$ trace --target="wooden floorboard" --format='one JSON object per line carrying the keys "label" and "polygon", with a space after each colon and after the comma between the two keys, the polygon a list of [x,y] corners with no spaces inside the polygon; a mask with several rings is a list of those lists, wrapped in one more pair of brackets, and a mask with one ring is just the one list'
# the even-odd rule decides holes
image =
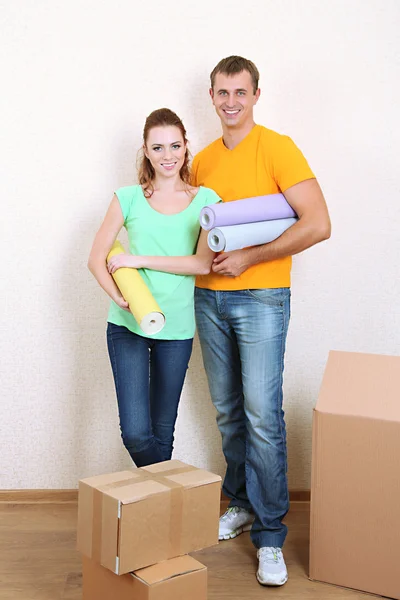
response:
{"label": "wooden floorboard", "polygon": [[[0,504],[5,503],[25,504],[34,503],[47,503],[70,502],[77,502],[78,496],[78,490],[58,489],[19,489],[15,490],[0,490]],[[291,502],[306,501],[310,501],[310,490],[290,490],[289,494]],[[228,499],[221,493],[221,501],[228,501]]]}
{"label": "wooden floorboard", "polygon": [[[14,504],[8,503],[0,504],[0,600],[81,600],[82,595],[81,566],[80,557],[75,548],[77,511],[76,503]],[[246,532],[234,540],[221,543],[217,546],[192,554],[209,568],[209,589],[208,600],[251,600],[271,598],[280,598],[284,600],[335,600],[365,600],[366,594],[309,581],[307,577],[308,564],[309,502],[294,503],[286,520],[289,532],[284,551],[289,573],[289,582],[281,588],[262,588],[255,579],[256,561],[255,551]]]}
{"label": "wooden floorboard", "polygon": [[18,490],[0,490],[0,503],[28,504],[33,503],[60,503],[69,502],[76,503],[78,498],[78,490],[40,489],[20,489]]}

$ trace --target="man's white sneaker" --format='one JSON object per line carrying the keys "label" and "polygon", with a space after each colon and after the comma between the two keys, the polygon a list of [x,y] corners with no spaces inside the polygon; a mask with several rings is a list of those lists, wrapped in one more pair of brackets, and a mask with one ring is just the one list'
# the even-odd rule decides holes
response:
{"label": "man's white sneaker", "polygon": [[262,547],[257,551],[257,556],[259,560],[259,565],[256,577],[259,583],[263,585],[276,586],[280,586],[286,583],[288,576],[286,565],[283,557],[281,548],[275,547]]}
{"label": "man's white sneaker", "polygon": [[237,506],[235,506],[228,509],[220,518],[219,523],[219,540],[224,540],[233,539],[243,532],[250,530],[255,516],[245,509]]}

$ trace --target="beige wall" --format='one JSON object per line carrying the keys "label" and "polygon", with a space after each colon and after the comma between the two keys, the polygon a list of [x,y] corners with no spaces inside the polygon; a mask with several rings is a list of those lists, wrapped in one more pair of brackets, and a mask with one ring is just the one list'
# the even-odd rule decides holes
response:
{"label": "beige wall", "polygon": [[[87,271],[86,262],[91,242],[115,188],[133,182],[135,157],[145,116],[153,109],[166,105],[177,111],[187,126],[193,153],[219,135],[219,124],[208,99],[208,73],[221,57],[234,53],[252,58],[260,68],[262,95],[256,111],[257,122],[292,136],[307,156],[324,189],[333,218],[332,240],[295,258],[293,273],[293,303],[285,375],[285,401],[288,426],[291,489],[309,488],[311,418],[329,348],[391,354],[399,353],[399,162],[400,50],[399,33],[400,3],[396,0],[302,0],[256,0],[252,2],[151,2],[75,0],[1,1],[2,91],[0,95],[1,145],[1,204],[0,239],[2,250],[0,353],[1,403],[1,488],[74,488],[80,477],[120,468],[129,464],[119,436],[114,389],[106,351],[104,330],[108,301]],[[176,457],[223,473],[223,460],[197,344],[181,404],[177,433]]]}

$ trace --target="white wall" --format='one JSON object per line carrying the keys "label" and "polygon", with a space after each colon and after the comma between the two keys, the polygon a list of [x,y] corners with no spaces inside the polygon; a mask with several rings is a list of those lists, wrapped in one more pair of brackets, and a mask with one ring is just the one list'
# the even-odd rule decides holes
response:
{"label": "white wall", "polygon": [[[105,323],[108,301],[85,268],[91,242],[115,188],[133,182],[135,158],[146,114],[163,105],[176,110],[187,126],[193,153],[220,134],[219,124],[208,98],[208,74],[220,58],[235,53],[251,58],[260,68],[262,95],[255,114],[258,122],[294,137],[317,174],[329,204],[333,225],[332,240],[295,258],[293,273],[293,306],[285,375],[291,489],[309,488],[311,418],[329,348],[398,355],[400,342],[399,295],[399,211],[400,3],[396,0],[268,0],[189,3],[185,1],[136,3],[131,0],[1,0],[1,26],[1,204],[0,238],[2,251],[0,351],[1,403],[1,488],[74,488],[79,477],[117,469],[129,464],[119,436],[114,390],[105,344]],[[198,350],[196,346],[181,406],[177,432],[176,457],[223,473],[223,458]]]}

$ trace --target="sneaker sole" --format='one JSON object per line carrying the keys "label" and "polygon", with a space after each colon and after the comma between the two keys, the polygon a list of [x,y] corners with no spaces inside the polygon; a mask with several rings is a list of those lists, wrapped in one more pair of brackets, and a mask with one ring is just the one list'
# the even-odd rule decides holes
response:
{"label": "sneaker sole", "polygon": [[288,579],[287,575],[286,577],[282,582],[276,583],[271,583],[262,581],[259,577],[257,572],[256,576],[257,580],[260,584],[264,586],[277,587],[284,585],[288,580]]}
{"label": "sneaker sole", "polygon": [[242,533],[248,531],[250,531],[252,526],[252,522],[251,524],[246,525],[230,532],[219,536],[219,541],[233,539]]}

